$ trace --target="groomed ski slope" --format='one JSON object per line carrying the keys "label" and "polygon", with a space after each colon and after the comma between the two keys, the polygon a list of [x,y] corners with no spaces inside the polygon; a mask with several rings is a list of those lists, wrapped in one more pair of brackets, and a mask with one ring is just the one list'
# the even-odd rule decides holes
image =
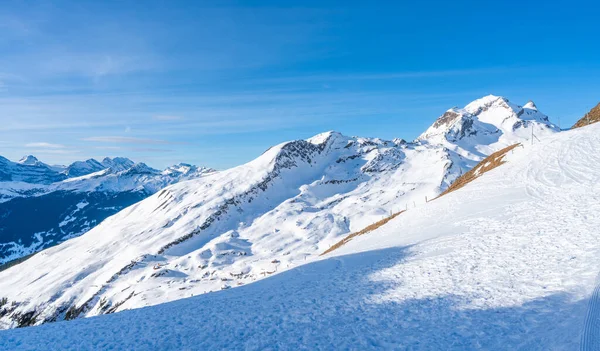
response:
{"label": "groomed ski slope", "polygon": [[600,123],[545,138],[538,144],[517,149],[507,156],[508,163],[484,175],[461,189],[419,207],[411,209],[374,232],[357,238],[325,258],[240,288],[207,294],[160,305],[103,316],[0,332],[0,350],[113,349],[134,350],[175,349],[181,350],[216,349],[420,349],[561,350],[592,349],[597,343],[597,305],[591,301],[600,267]]}

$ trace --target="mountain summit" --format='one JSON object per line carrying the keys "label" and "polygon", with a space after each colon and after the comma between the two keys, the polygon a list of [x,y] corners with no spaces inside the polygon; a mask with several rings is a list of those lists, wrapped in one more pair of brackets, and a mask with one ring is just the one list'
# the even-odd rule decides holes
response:
{"label": "mountain summit", "polygon": [[464,156],[473,155],[484,157],[502,148],[524,140],[531,139],[532,129],[535,136],[539,138],[558,132],[559,128],[550,122],[548,116],[538,111],[536,106],[530,101],[524,106],[514,104],[504,97],[490,95],[474,101],[463,108],[455,107],[447,111],[436,120],[434,124],[423,133],[417,140],[426,143],[443,145],[450,148]]}
{"label": "mountain summit", "polygon": [[22,157],[18,162],[19,164],[28,165],[33,165],[40,164],[40,161],[35,157],[31,155],[29,155]]}

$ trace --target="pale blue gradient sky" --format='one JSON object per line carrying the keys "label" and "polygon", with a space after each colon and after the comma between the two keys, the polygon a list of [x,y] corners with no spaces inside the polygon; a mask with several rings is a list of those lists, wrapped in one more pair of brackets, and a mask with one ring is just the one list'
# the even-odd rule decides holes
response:
{"label": "pale blue gradient sky", "polygon": [[463,2],[375,2],[299,1],[220,1],[126,2],[120,1],[36,2],[6,1],[0,13],[0,154],[13,160],[30,153],[49,163],[64,163],[92,157],[126,156],[159,168],[181,161],[223,169],[249,161],[274,144],[334,129],[348,135],[413,139],[449,107],[460,106],[486,94],[502,95],[521,105],[532,98],[541,110],[563,126],[570,125],[600,100],[600,50],[596,44],[600,33],[594,17],[598,6],[591,2]]}

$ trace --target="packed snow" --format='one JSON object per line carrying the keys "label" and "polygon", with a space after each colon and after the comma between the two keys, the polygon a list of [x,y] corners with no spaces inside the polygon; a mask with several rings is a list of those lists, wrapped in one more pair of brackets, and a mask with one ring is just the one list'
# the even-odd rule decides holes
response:
{"label": "packed snow", "polygon": [[[178,349],[414,349],[441,350],[490,349],[557,350],[594,349],[598,345],[599,295],[600,208],[600,124],[545,137],[540,143],[516,148],[506,156],[507,163],[483,175],[459,190],[408,210],[375,231],[356,238],[330,254],[253,284],[145,308],[91,318],[0,332],[0,349],[12,350],[63,349],[125,349],[129,350]],[[22,286],[21,279],[4,275],[0,279],[11,284]],[[88,265],[80,280],[97,271]],[[60,245],[80,245],[85,236]],[[169,189],[171,196],[178,197],[177,185]],[[134,285],[128,293],[134,295],[142,292]],[[57,274],[52,269],[41,274]],[[133,266],[131,271],[144,270]],[[126,212],[133,216],[134,208]],[[64,265],[78,264],[66,261]]]}
{"label": "packed snow", "polygon": [[[440,193],[455,179],[490,153],[530,136],[531,128],[547,131],[542,138],[553,134],[557,130],[541,113],[509,103],[505,98],[490,96],[468,105],[462,115],[456,116],[448,124],[443,116],[434,124],[436,132],[430,138],[423,136],[413,143],[346,136],[333,132],[324,133],[307,140],[297,140],[272,147],[254,161],[238,167],[167,187],[149,198],[118,213],[84,235],[42,252],[15,267],[0,273],[0,298],[5,297],[11,304],[10,311],[0,316],[0,329],[103,314],[162,303],[195,295],[241,286],[307,263],[345,236],[401,210],[420,206]],[[482,128],[485,118],[485,129],[494,133],[492,138]]]}

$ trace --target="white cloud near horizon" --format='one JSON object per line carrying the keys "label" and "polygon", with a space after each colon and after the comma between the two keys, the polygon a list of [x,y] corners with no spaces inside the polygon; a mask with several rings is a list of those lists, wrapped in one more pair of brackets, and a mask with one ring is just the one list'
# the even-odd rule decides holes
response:
{"label": "white cloud near horizon", "polygon": [[84,141],[106,143],[119,143],[140,144],[171,144],[171,142],[165,140],[155,139],[138,138],[134,137],[110,136],[99,136],[95,137],[89,137],[80,139]]}
{"label": "white cloud near horizon", "polygon": [[33,143],[29,143],[25,144],[25,147],[31,148],[35,148],[54,149],[65,149],[66,147],[65,145],[52,143],[44,142],[31,142]]}

